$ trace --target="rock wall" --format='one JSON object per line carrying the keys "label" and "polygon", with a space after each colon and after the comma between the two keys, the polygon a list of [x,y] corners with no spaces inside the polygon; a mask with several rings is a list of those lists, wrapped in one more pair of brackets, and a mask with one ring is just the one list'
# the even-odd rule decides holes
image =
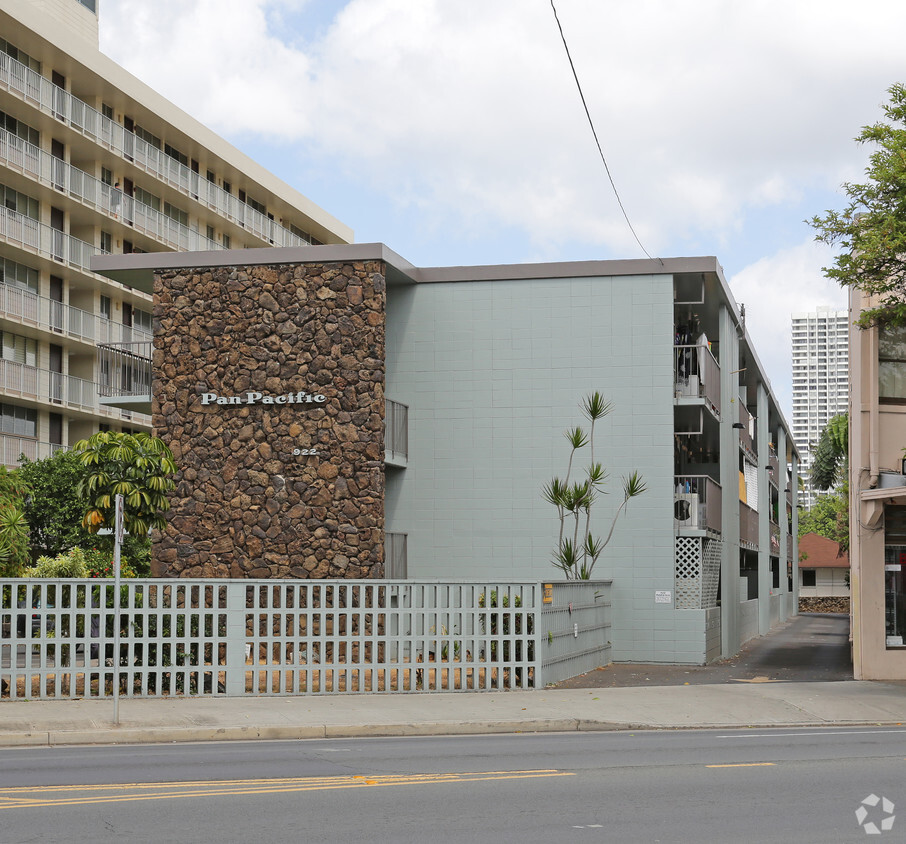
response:
{"label": "rock wall", "polygon": [[168,443],[179,467],[165,534],[154,545],[152,572],[159,577],[383,577],[384,381],[385,283],[383,262],[201,268],[160,273],[155,276],[152,408],[154,433]]}

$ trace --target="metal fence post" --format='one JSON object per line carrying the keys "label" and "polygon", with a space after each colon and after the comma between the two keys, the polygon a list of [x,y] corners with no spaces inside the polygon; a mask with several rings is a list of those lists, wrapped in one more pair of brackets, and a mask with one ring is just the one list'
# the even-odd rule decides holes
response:
{"label": "metal fence post", "polygon": [[230,696],[241,696],[245,694],[246,654],[246,599],[247,581],[226,581],[226,631],[225,635],[226,653],[225,695]]}

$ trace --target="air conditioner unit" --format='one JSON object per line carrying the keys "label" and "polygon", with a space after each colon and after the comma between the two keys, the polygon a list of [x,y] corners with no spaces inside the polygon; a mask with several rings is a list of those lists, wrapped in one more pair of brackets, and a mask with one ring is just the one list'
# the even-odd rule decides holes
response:
{"label": "air conditioner unit", "polygon": [[675,526],[680,527],[695,528],[699,528],[699,496],[695,493],[675,493],[674,516]]}

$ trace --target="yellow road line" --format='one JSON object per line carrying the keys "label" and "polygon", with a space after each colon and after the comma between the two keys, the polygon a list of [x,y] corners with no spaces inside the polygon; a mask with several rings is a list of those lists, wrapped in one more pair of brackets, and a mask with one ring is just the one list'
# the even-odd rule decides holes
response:
{"label": "yellow road line", "polygon": [[746,763],[724,764],[718,764],[706,765],[707,768],[725,768],[746,767],[769,766],[774,766],[776,763],[766,762],[759,763]]}
{"label": "yellow road line", "polygon": [[[467,782],[565,776],[574,776],[574,773],[551,770],[435,774],[321,777],[269,780],[246,780],[178,783],[141,783],[6,789],[0,792],[0,811],[8,809],[85,805],[146,800],[159,800],[195,797],[199,798],[241,795],[271,794],[338,789]],[[57,792],[68,795],[47,799],[48,792]],[[28,798],[23,795],[41,793],[41,798]],[[108,794],[96,794],[105,790]],[[87,796],[76,797],[80,793]]]}

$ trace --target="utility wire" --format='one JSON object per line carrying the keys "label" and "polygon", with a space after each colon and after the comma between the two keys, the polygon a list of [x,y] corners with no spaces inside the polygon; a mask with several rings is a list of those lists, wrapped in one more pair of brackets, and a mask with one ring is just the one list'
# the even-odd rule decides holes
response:
{"label": "utility wire", "polygon": [[613,179],[594,125],[569,49],[561,23],[553,0],[550,0],[552,9],[560,34],[561,38],[592,133],[603,164],[620,209],[633,236],[645,255],[651,260],[651,257],[640,240],[634,229],[620,197]]}

